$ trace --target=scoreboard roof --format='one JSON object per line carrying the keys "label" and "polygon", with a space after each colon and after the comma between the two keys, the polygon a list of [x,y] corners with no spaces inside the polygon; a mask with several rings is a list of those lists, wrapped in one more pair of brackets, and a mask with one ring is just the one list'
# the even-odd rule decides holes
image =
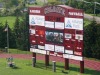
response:
{"label": "scoreboard roof", "polygon": [[52,15],[59,16],[56,14],[60,14],[64,17],[75,18],[83,18],[84,14],[83,15],[83,10],[79,9],[76,9],[69,6],[63,5],[58,5],[54,6],[47,6],[41,7],[35,6],[37,7],[29,7],[29,14],[34,15]]}

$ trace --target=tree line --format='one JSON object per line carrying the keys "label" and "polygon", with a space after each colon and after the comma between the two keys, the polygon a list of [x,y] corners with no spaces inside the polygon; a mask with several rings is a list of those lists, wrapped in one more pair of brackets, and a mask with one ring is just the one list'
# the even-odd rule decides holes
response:
{"label": "tree line", "polygon": [[84,27],[84,55],[87,57],[95,58],[100,59],[100,24],[98,24],[94,21],[93,20],[90,24]]}
{"label": "tree line", "polygon": [[5,32],[5,30],[8,24],[8,28],[9,40],[9,48],[16,48],[22,50],[29,50],[28,47],[29,49],[28,40],[29,40],[28,35],[28,31],[29,27],[28,29],[29,23],[28,25],[29,22],[28,21],[29,17],[28,19],[28,13],[24,13],[24,17],[23,15],[20,20],[19,16],[16,16],[16,19],[14,24],[14,28],[12,29],[10,28],[7,21],[6,21],[4,26],[1,22],[0,25],[0,48],[4,48],[7,47],[7,29]]}
{"label": "tree line", "polygon": [[[100,4],[100,0],[91,0],[93,1],[89,0],[82,0],[84,1],[80,0],[67,0],[66,5],[68,5],[75,8],[82,9],[87,13],[90,14],[94,14],[94,9],[95,11],[96,16],[97,15],[100,14]],[[99,4],[96,4],[95,6],[95,2],[98,2]]]}

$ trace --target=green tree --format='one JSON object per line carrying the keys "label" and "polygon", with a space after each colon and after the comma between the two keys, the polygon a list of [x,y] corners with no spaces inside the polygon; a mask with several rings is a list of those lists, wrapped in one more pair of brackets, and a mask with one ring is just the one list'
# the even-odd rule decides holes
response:
{"label": "green tree", "polygon": [[29,46],[28,40],[29,42],[28,37],[29,36],[28,33],[29,29],[28,31],[29,27],[28,28],[29,25],[28,18],[29,20],[28,15],[28,13],[23,13],[23,16],[21,22],[17,16],[14,27],[14,31],[16,38],[16,44],[18,49],[24,50],[28,50]]}
{"label": "green tree", "polygon": [[14,33],[16,43],[15,41],[16,45],[17,49],[18,47],[19,42],[18,44],[18,42],[20,37],[20,33],[19,28],[20,30],[19,26],[20,28],[20,21],[18,16],[17,15],[14,25],[14,31],[13,29]]}
{"label": "green tree", "polygon": [[95,48],[94,53],[94,57],[98,59],[100,59],[100,24],[97,24],[96,27],[97,27],[96,40]]}
{"label": "green tree", "polygon": [[48,0],[47,6],[48,5],[56,5],[61,4],[63,3],[59,0]]}
{"label": "green tree", "polygon": [[97,30],[96,24],[97,25],[95,21],[92,21],[91,24],[90,24],[84,28],[84,48],[85,46],[84,51],[85,56],[90,57],[94,57],[94,53],[96,52],[94,52],[95,50],[96,38],[97,34],[96,36]]}
{"label": "green tree", "polygon": [[24,14],[23,17],[23,21],[21,23],[22,26],[21,27],[22,32],[21,30],[22,34],[21,37],[24,39],[21,39],[22,43],[21,42],[22,46],[23,51],[24,50],[28,50],[29,48],[29,13],[28,12],[24,12],[26,13],[22,13]]}
{"label": "green tree", "polygon": [[6,45],[6,32],[4,30],[5,28],[3,24],[1,22],[0,25],[0,48],[4,48]]}

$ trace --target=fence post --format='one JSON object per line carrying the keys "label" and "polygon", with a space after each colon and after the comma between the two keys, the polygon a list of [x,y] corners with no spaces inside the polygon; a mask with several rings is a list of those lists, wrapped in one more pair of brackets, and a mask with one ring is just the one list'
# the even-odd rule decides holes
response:
{"label": "fence post", "polygon": [[53,62],[53,67],[52,65],[53,72],[56,72],[56,62],[55,61],[51,61]]}
{"label": "fence post", "polygon": [[32,66],[35,67],[36,60],[35,57],[32,57]]}

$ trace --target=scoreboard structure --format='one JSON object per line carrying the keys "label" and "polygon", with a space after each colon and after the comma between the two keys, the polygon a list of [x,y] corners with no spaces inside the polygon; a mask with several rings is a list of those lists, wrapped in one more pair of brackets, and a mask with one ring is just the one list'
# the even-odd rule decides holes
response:
{"label": "scoreboard structure", "polygon": [[75,9],[71,7],[63,5],[56,5],[58,6],[53,6],[37,7],[30,7],[29,10],[29,32],[30,46],[30,50],[33,54],[34,57],[36,57],[36,53],[44,54],[46,59],[45,59],[47,63],[49,60],[49,55],[56,56],[60,57],[65,58],[65,65],[67,65],[66,69],[68,69],[69,59],[72,59],[80,61],[80,66],[83,67],[81,71],[82,73],[83,71],[84,66],[83,51],[83,16],[84,18],[83,10]]}

